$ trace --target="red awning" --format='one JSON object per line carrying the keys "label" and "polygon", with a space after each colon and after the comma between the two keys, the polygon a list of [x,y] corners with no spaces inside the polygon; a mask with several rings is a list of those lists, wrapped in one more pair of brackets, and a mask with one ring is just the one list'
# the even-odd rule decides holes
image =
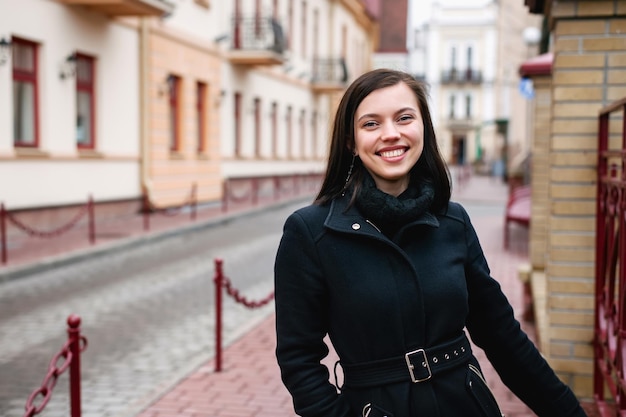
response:
{"label": "red awning", "polygon": [[542,75],[549,75],[552,73],[553,57],[553,53],[549,52],[532,58],[526,61],[520,66],[519,71],[520,76],[524,77]]}

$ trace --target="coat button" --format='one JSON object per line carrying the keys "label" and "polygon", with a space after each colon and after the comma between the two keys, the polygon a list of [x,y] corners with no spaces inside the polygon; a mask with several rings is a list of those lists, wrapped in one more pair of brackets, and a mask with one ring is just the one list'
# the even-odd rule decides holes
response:
{"label": "coat button", "polygon": [[352,229],[355,230],[359,230],[361,226],[360,225],[359,223],[356,223],[352,224]]}

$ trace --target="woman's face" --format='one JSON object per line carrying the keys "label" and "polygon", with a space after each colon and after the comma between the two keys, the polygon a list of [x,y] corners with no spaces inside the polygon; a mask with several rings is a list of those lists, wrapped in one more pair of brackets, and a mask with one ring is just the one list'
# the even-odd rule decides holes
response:
{"label": "woman's face", "polygon": [[355,141],[355,151],[375,181],[377,188],[386,193],[397,196],[407,189],[409,182],[409,172],[421,155],[423,148],[423,121],[414,92],[405,83],[401,82],[393,86],[378,89],[366,96],[356,109],[354,121]]}

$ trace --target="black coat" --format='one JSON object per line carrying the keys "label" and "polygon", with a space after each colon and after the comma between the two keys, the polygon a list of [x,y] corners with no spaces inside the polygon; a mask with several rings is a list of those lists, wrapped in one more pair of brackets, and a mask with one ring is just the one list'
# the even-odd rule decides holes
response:
{"label": "black coat", "polygon": [[523,331],[497,281],[492,278],[476,234],[465,210],[457,203],[450,203],[446,213],[438,215],[427,213],[398,231],[390,240],[353,207],[346,211],[347,196],[324,206],[314,205],[298,210],[287,219],[275,263],[277,355],[283,381],[292,395],[296,412],[303,417],[419,417],[457,417],[500,416],[491,394],[481,378],[476,378],[477,360],[471,355],[468,363],[416,384],[409,380],[367,388],[344,387],[339,395],[330,381],[328,369],[319,362],[329,353],[323,340],[327,333],[342,363],[353,364],[403,356],[406,352],[438,345],[458,337],[466,328],[474,344],[481,347],[507,386],[541,417],[586,416],[572,391],[561,382]]}

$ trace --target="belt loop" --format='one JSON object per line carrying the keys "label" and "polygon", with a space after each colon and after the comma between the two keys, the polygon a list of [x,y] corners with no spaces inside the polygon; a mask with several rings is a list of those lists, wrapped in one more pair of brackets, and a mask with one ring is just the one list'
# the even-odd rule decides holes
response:
{"label": "belt loop", "polygon": [[339,360],[335,362],[333,371],[334,373],[335,385],[339,393],[341,393],[343,385],[343,384],[340,386],[338,381],[337,366],[340,365],[340,361]]}

